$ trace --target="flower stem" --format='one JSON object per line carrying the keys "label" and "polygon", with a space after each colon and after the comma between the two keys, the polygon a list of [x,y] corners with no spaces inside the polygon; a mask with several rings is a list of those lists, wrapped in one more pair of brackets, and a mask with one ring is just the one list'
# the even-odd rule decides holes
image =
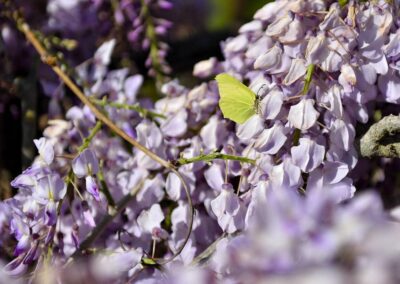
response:
{"label": "flower stem", "polygon": [[302,93],[305,95],[308,93],[312,79],[313,73],[314,73],[315,65],[313,64],[309,64],[307,68],[307,72],[305,77],[305,81]]}
{"label": "flower stem", "polygon": [[101,121],[97,121],[96,125],[93,127],[89,135],[85,138],[84,139],[82,144],[78,149],[79,154],[89,147],[91,142],[95,136],[100,130],[102,125],[102,123]]}
{"label": "flower stem", "polygon": [[156,249],[156,240],[153,240],[152,245],[152,257],[154,260]]}
{"label": "flower stem", "polygon": [[101,186],[101,188],[107,199],[109,205],[113,207],[115,206],[115,202],[113,197],[111,193],[108,188],[107,184],[104,177],[103,170],[103,160],[101,160],[100,163],[100,168],[98,174],[97,172],[97,177],[100,182]]}
{"label": "flower stem", "polygon": [[[49,54],[47,50],[43,46],[32,31],[29,26],[24,20],[22,16],[18,16],[15,20],[19,29],[23,32],[26,38],[34,47],[40,56],[43,62],[51,67],[52,69],[64,83],[81,101],[84,104],[89,108],[96,117],[99,120],[111,129],[115,133],[123,139],[161,165],[176,174],[182,183],[187,197],[187,201],[190,209],[190,217],[188,225],[188,231],[182,244],[177,250],[169,259],[159,260],[158,264],[164,264],[171,261],[180,254],[186,245],[190,237],[192,230],[194,215],[194,209],[189,189],[186,182],[182,176],[171,163],[158,156],[158,155],[147,148],[134,139],[121,129],[102,112],[97,108],[72,80],[58,64],[57,58]],[[98,231],[96,227],[94,230],[94,238],[97,238]]]}
{"label": "flower stem", "polygon": [[202,154],[198,156],[191,158],[183,158],[183,157],[178,159],[174,162],[178,167],[187,164],[199,162],[203,161],[205,162],[209,162],[216,159],[228,160],[241,161],[239,162],[249,163],[253,165],[255,165],[255,160],[240,156],[229,155],[218,152],[211,152],[213,153],[206,154]]}
{"label": "flower stem", "polygon": [[157,87],[160,87],[164,80],[164,73],[162,69],[161,63],[159,59],[159,53],[158,40],[157,35],[155,31],[154,22],[149,9],[148,4],[146,4],[144,0],[141,0],[141,10],[140,14],[145,20],[145,35],[148,40],[149,38],[150,44],[149,56],[152,63],[152,67],[154,70]]}

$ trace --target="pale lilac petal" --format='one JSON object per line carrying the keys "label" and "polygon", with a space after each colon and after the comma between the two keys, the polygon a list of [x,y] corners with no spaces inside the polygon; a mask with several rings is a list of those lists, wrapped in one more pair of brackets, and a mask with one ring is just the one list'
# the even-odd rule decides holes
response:
{"label": "pale lilac petal", "polygon": [[267,72],[274,69],[278,68],[281,62],[282,53],[282,49],[276,45],[273,46],[273,47],[268,50],[263,54],[257,57],[256,61],[254,63],[254,68],[257,69],[262,69]]}
{"label": "pale lilac petal", "polygon": [[248,141],[256,137],[264,128],[264,120],[258,115],[254,115],[248,119],[245,123],[241,124],[238,125],[237,129],[236,134],[240,140],[244,141]]}
{"label": "pale lilac petal", "polygon": [[[269,37],[265,36],[263,36],[255,42],[250,45],[247,50],[245,56],[246,54],[246,57],[251,59],[256,60],[266,52],[266,49],[270,49],[274,44],[273,40]],[[256,63],[254,63],[254,68],[257,69],[262,68],[264,67],[259,67],[258,62],[256,68]]]}
{"label": "pale lilac petal", "polygon": [[345,164],[340,162],[325,161],[323,167],[315,170],[310,173],[307,183],[307,189],[318,188],[322,188],[327,185],[334,184],[338,183],[346,177],[349,171],[349,167]]}
{"label": "pale lilac petal", "polygon": [[268,93],[262,100],[260,104],[261,108],[261,116],[266,119],[271,119],[269,120],[275,119],[281,110],[283,103],[283,93],[280,89],[275,87],[271,90]]}
{"label": "pale lilac petal", "polygon": [[242,34],[232,39],[228,40],[228,41],[225,47],[225,51],[230,52],[237,52],[241,51],[245,49],[248,43],[248,41],[247,36]]}
{"label": "pale lilac petal", "polygon": [[214,75],[219,72],[220,67],[217,58],[213,57],[212,58],[205,60],[199,62],[195,64],[193,72],[193,75],[200,78],[205,78],[210,77]]}
{"label": "pale lilac petal", "polygon": [[286,12],[285,6],[287,5],[287,2],[283,1],[275,1],[267,4],[261,8],[255,13],[254,18],[258,20],[272,22],[275,18],[280,16],[280,12]]}
{"label": "pale lilac petal", "polygon": [[26,169],[18,176],[13,180],[11,182],[11,186],[15,188],[24,188],[28,189],[34,187],[36,184],[38,179],[43,176],[47,174],[46,173],[40,166],[31,166],[33,167],[29,167]]}
{"label": "pale lilac petal", "polygon": [[144,232],[149,233],[151,234],[154,228],[160,228],[161,226],[161,222],[165,219],[164,214],[159,204],[155,204],[148,210],[143,210],[140,214],[137,219],[137,221],[139,225]]}
{"label": "pale lilac petal", "polygon": [[288,86],[292,84],[301,78],[305,76],[307,71],[306,62],[304,59],[293,59],[288,73],[284,79],[283,84]]}
{"label": "pale lilac petal", "polygon": [[375,71],[377,74],[386,75],[389,69],[388,63],[384,54],[383,54],[377,59],[371,60],[368,65],[372,67]]}
{"label": "pale lilac petal", "polygon": [[106,66],[110,63],[111,57],[116,41],[115,39],[111,39],[111,40],[105,42],[99,47],[95,53],[94,58],[95,62],[98,64],[104,65]]}
{"label": "pale lilac petal", "polygon": [[400,38],[400,32],[398,31],[394,34],[390,35],[390,40],[388,44],[384,47],[384,51],[387,56],[390,57],[395,57],[399,55],[400,53],[400,44],[399,46]]}
{"label": "pale lilac petal", "polygon": [[96,175],[99,169],[98,160],[93,151],[88,148],[87,148],[74,159],[72,163],[72,167],[75,175],[80,178],[90,175]]}
{"label": "pale lilac petal", "polygon": [[90,271],[93,271],[97,279],[118,279],[118,277],[123,277],[129,270],[133,270],[135,267],[140,266],[140,262],[142,258],[143,254],[140,249],[129,249],[128,251],[99,254],[96,255],[91,263],[91,267]]}
{"label": "pale lilac petal", "polygon": [[67,188],[65,183],[58,174],[48,175],[43,177],[38,180],[36,188],[34,192],[33,196],[39,203],[43,204],[47,204],[47,200],[57,201],[61,200],[65,196]]}
{"label": "pale lilac petal", "polygon": [[18,241],[18,242],[14,250],[14,255],[17,256],[27,251],[31,246],[31,241],[29,237],[29,235],[23,235]]}
{"label": "pale lilac petal", "polygon": [[136,128],[138,140],[142,145],[146,145],[148,147],[152,149],[156,148],[160,146],[163,140],[163,138],[162,134],[160,130],[154,123],[147,120],[145,120],[139,124]]}
{"label": "pale lilac petal", "polygon": [[44,215],[45,213],[45,222],[47,226],[52,226],[56,224],[57,220],[57,214],[56,209],[57,211],[57,205],[53,201],[49,201],[46,205]]}
{"label": "pale lilac petal", "polygon": [[243,25],[239,28],[239,33],[245,33],[261,31],[263,27],[262,22],[258,20],[254,20],[252,21],[247,23]]}
{"label": "pale lilac petal", "polygon": [[288,116],[288,121],[296,128],[302,130],[306,130],[312,127],[316,122],[319,116],[319,112],[315,110],[314,105],[314,99],[303,99],[297,104],[291,107]]}
{"label": "pale lilac petal", "polygon": [[309,172],[313,170],[319,166],[322,162],[324,158],[325,152],[325,147],[316,143],[315,141],[309,138],[305,137],[299,139],[299,145],[291,148],[291,152],[293,163],[297,166],[301,168],[303,172]]}
{"label": "pale lilac petal", "polygon": [[340,119],[336,119],[331,127],[330,138],[332,142],[333,143],[347,151],[353,144],[355,136],[355,130],[353,125]]}
{"label": "pale lilac petal", "polygon": [[285,159],[282,163],[278,165],[273,167],[269,174],[269,180],[272,184],[274,188],[291,189],[300,187],[303,183],[301,175],[301,169],[293,164],[290,159]]}
{"label": "pale lilac petal", "polygon": [[218,219],[218,223],[223,230],[228,233],[233,233],[238,230],[242,229],[244,226],[244,220],[245,216],[244,212],[243,207],[240,202],[239,197],[230,189],[223,189],[220,194],[215,199],[211,201],[211,209]]}
{"label": "pale lilac petal", "polygon": [[285,15],[285,16],[277,18],[274,22],[269,25],[265,33],[268,36],[272,36],[270,37],[276,36],[280,36],[286,32],[289,26],[289,25],[293,20],[293,14],[291,13],[289,13]]}
{"label": "pale lilac petal", "polygon": [[95,221],[91,212],[89,211],[91,210],[84,210],[83,213],[84,220],[86,224],[87,224],[91,227],[94,228],[96,225]]}
{"label": "pale lilac petal", "polygon": [[162,174],[158,174],[152,179],[146,179],[141,190],[137,193],[136,198],[137,201],[142,205],[147,207],[152,205],[152,204],[160,202],[164,197],[165,196],[165,192],[164,188],[165,186],[166,188],[164,178],[160,175]]}
{"label": "pale lilac petal", "polygon": [[379,76],[378,83],[379,89],[381,92],[384,99],[388,102],[397,104],[400,103],[400,77],[397,72],[393,71],[395,70],[390,70],[387,74],[383,76]]}
{"label": "pale lilac petal", "polygon": [[[129,194],[129,192],[144,180],[148,175],[148,171],[140,168],[132,171],[123,171],[119,173],[116,177],[116,185],[118,185],[121,189],[123,194]],[[141,192],[140,190],[139,195]]]}
{"label": "pale lilac petal", "polygon": [[263,130],[263,131],[257,139],[254,144],[254,148],[267,154],[273,155],[277,153],[285,143],[287,139],[286,132],[284,127],[278,120],[271,128]]}
{"label": "pale lilac petal", "polygon": [[343,163],[339,162],[334,162],[326,161],[323,168],[324,182],[332,184],[337,183],[347,176],[348,172],[349,174],[349,169],[347,165]]}
{"label": "pale lilac petal", "polygon": [[328,161],[332,161],[336,162],[338,161],[346,164],[349,168],[349,169],[353,169],[357,163],[358,159],[358,154],[353,145],[352,144],[349,150],[342,149],[344,148],[335,144],[331,144],[326,154],[326,158]]}
{"label": "pale lilac petal", "polygon": [[143,81],[143,76],[139,75],[134,75],[127,78],[124,83],[124,88],[125,94],[128,99],[129,102],[132,103],[136,102],[136,98],[138,91],[142,85]]}
{"label": "pale lilac petal", "polygon": [[341,21],[339,20],[341,9],[335,5],[332,5],[329,10],[329,11],[326,15],[323,21],[319,24],[319,28],[324,31],[327,30],[329,30],[340,25],[341,23]]}
{"label": "pale lilac petal", "polygon": [[207,124],[201,129],[200,134],[202,141],[206,148],[211,150],[218,149],[221,145],[225,143],[228,135],[228,131],[226,125],[226,123],[222,120],[221,120],[216,116],[211,116]]}
{"label": "pale lilac petal", "polygon": [[327,45],[326,38],[323,32],[317,36],[310,38],[310,39],[307,46],[306,54],[306,58],[307,64],[320,64],[328,55],[329,51]]}
{"label": "pale lilac petal", "polygon": [[204,171],[204,176],[208,185],[213,189],[216,190],[220,190],[222,187],[223,182],[224,184],[224,177],[221,166],[217,163],[213,163],[208,169]]}
{"label": "pale lilac petal", "polygon": [[53,146],[50,141],[43,137],[39,139],[34,139],[34,143],[38,150],[40,157],[44,160],[46,164],[50,165],[54,158],[54,150]]}
{"label": "pale lilac petal", "polygon": [[324,184],[323,187],[314,187],[312,190],[310,189],[311,192],[316,191],[320,191],[325,192],[330,195],[333,200],[337,203],[339,203],[345,200],[347,200],[353,197],[355,192],[355,188],[352,183],[352,180],[349,178],[344,178],[344,179],[337,183],[333,184]]}
{"label": "pale lilac petal", "polygon": [[92,176],[88,176],[85,178],[86,184],[86,190],[94,197],[96,201],[100,201],[101,199],[100,197],[99,188],[95,180]]}
{"label": "pale lilac petal", "polygon": [[321,104],[322,104],[337,118],[341,119],[343,116],[343,106],[341,98],[341,94],[343,93],[343,89],[337,84],[335,84],[326,92],[323,93],[319,99]]}
{"label": "pale lilac petal", "polygon": [[279,41],[282,43],[287,44],[295,43],[299,40],[304,37],[305,31],[304,23],[303,22],[299,17],[295,17],[295,19],[289,24],[288,29],[284,34],[279,37]]}
{"label": "pale lilac petal", "polygon": [[358,81],[360,84],[359,80],[362,79],[367,83],[370,85],[374,85],[377,79],[377,73],[374,67],[370,64],[365,64],[367,65],[363,65],[358,68],[358,72],[357,77]]}
{"label": "pale lilac petal", "polygon": [[339,44],[336,39],[331,39],[330,43],[328,45],[327,49],[324,49],[324,51],[322,55],[321,53],[322,61],[320,65],[321,69],[327,72],[335,72],[339,70],[343,62],[345,57],[347,54],[345,50],[341,53],[337,51],[339,51],[343,49],[342,45]]}
{"label": "pale lilac petal", "polygon": [[179,137],[186,133],[187,127],[187,113],[185,109],[182,109],[182,110],[165,120],[161,123],[161,131],[162,131],[164,135],[171,137]]}
{"label": "pale lilac petal", "polygon": [[349,64],[343,64],[341,67],[341,72],[340,76],[343,76],[344,80],[349,84],[353,86],[356,85],[357,81],[357,77],[354,68]]}

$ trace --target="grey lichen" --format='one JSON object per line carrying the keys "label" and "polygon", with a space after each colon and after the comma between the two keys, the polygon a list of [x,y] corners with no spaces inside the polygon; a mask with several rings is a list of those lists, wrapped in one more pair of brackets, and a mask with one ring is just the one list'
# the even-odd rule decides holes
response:
{"label": "grey lichen", "polygon": [[400,158],[400,116],[389,115],[383,118],[378,122],[372,125],[364,136],[360,139],[360,152],[363,157],[371,158],[372,157]]}

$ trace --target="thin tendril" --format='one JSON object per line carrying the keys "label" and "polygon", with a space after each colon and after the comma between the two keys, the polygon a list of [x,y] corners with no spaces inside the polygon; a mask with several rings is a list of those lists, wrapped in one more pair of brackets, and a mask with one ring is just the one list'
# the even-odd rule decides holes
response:
{"label": "thin tendril", "polygon": [[[104,114],[99,110],[62,69],[58,64],[57,59],[53,56],[51,56],[39,41],[26,22],[20,16],[16,20],[18,27],[25,35],[27,39],[34,47],[40,56],[43,62],[51,67],[52,69],[59,77],[82,102],[84,104],[89,108],[96,117],[99,120],[106,125],[119,136],[157,162],[167,169],[176,174],[182,183],[185,191],[190,209],[189,225],[187,234],[181,246],[171,258],[162,260],[158,264],[164,264],[169,262],[179,255],[181,253],[189,239],[192,230],[194,215],[194,210],[191,197],[190,192],[186,183],[182,176],[171,163],[165,160],[138,142],[121,129]],[[92,237],[97,239],[97,236]]]}

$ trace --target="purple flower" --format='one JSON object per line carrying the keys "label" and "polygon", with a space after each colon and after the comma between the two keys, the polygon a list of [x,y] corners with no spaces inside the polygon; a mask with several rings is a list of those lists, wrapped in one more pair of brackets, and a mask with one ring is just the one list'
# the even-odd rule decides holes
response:
{"label": "purple flower", "polygon": [[187,128],[187,112],[184,110],[177,112],[174,116],[170,116],[170,118],[162,122],[161,126],[161,130],[165,136],[174,137],[179,137],[183,135],[186,132]]}
{"label": "purple flower", "polygon": [[44,215],[45,213],[44,221],[46,225],[51,226],[55,225],[57,220],[57,214],[56,209],[57,211],[57,205],[54,201],[50,200],[46,205]]}
{"label": "purple flower", "polygon": [[306,63],[306,61],[302,59],[293,59],[289,70],[283,82],[284,85],[290,85],[294,83],[301,78],[304,78],[305,75],[307,70]]}
{"label": "purple flower", "polygon": [[276,87],[272,87],[272,89],[268,91],[268,93],[262,100],[260,104],[261,104],[261,115],[266,119],[272,120],[276,118],[280,112],[283,104],[283,94],[280,89]]}
{"label": "purple flower", "polygon": [[200,78],[205,78],[210,77],[219,73],[220,73],[220,68],[221,70],[219,63],[215,57],[212,57],[212,58],[198,62],[194,67],[193,71],[193,75]]}
{"label": "purple flower", "polygon": [[204,172],[204,176],[208,185],[213,189],[218,191],[221,189],[224,182],[224,176],[223,174],[221,165],[216,163],[214,163]]}
{"label": "purple flower", "polygon": [[205,145],[206,149],[213,150],[218,149],[220,146],[224,144],[228,135],[226,124],[222,121],[216,116],[211,116],[207,124],[202,128],[200,132],[200,136],[204,145]]}
{"label": "purple flower", "polygon": [[116,279],[120,277],[130,270],[141,266],[140,263],[143,253],[139,250],[133,250],[135,249],[124,252],[117,251],[110,254],[101,254],[97,256],[91,263],[92,269],[95,275],[99,280],[110,279]]}
{"label": "purple flower", "polygon": [[22,254],[28,250],[31,246],[30,228],[29,227],[21,218],[20,216],[16,215],[11,221],[10,226],[10,230],[11,232],[15,237],[18,241],[16,248],[15,246],[14,255],[18,256]]}
{"label": "purple flower", "polygon": [[92,176],[86,176],[85,181],[86,186],[86,190],[98,201],[100,201],[101,200],[100,195],[99,188],[95,180]]}
{"label": "purple flower", "polygon": [[215,199],[211,201],[211,207],[213,212],[216,216],[218,220],[218,223],[225,233],[226,232],[230,234],[235,232],[244,228],[244,223],[245,211],[244,206],[238,196],[233,192],[233,188],[231,184],[223,184],[221,192]]}
{"label": "purple flower", "polygon": [[291,124],[296,128],[302,130],[306,130],[312,127],[316,122],[319,116],[319,112],[314,108],[314,100],[310,99],[303,99],[297,104],[291,107],[288,115],[288,119]]}
{"label": "purple flower", "polygon": [[307,137],[305,138],[299,138],[299,145],[291,148],[291,152],[293,163],[297,166],[301,168],[303,172],[308,172],[312,171],[321,164],[324,158],[325,154],[325,147],[316,143],[316,142]]}
{"label": "purple flower", "polygon": [[18,176],[12,181],[11,182],[11,186],[16,187],[14,188],[33,189],[36,184],[38,179],[50,173],[47,169],[42,168],[40,165],[34,164],[33,166],[26,169]]}
{"label": "purple flower", "polygon": [[144,233],[152,234],[152,238],[156,240],[165,239],[167,235],[167,232],[163,229],[161,227],[161,223],[164,219],[165,217],[163,213],[159,204],[154,204],[149,210],[145,210],[141,212],[137,219],[137,221],[140,227]]}
{"label": "purple flower", "polygon": [[169,1],[163,0],[158,0],[158,2],[157,3],[160,8],[164,9],[169,10],[173,8],[173,4]]}
{"label": "purple flower", "polygon": [[287,137],[286,133],[287,131],[281,123],[277,122],[271,128],[263,130],[263,131],[260,135],[256,140],[254,144],[254,148],[261,152],[268,154],[276,154],[281,148],[285,144]]}
{"label": "purple flower", "polygon": [[[182,182],[178,176],[174,173],[171,172],[168,176],[165,183],[166,192],[171,199],[176,201],[180,199],[186,199],[186,193],[183,186]],[[187,172],[180,170],[180,173],[185,181],[188,187],[190,192],[193,192],[195,188],[195,183],[196,179],[193,173],[191,172]]]}
{"label": "purple flower", "polygon": [[74,159],[72,163],[72,167],[75,175],[80,178],[87,176],[96,175],[99,169],[98,162],[98,161],[93,151],[88,148],[87,148]]}
{"label": "purple flower", "polygon": [[45,205],[47,205],[49,201],[56,202],[60,201],[64,197],[66,193],[67,189],[65,182],[62,180],[58,174],[52,174],[44,176],[38,179],[36,187],[34,193],[33,191],[33,196],[38,203]]}
{"label": "purple flower", "polygon": [[239,139],[249,142],[251,139],[255,138],[260,134],[264,127],[263,120],[259,115],[253,115],[252,117],[248,119],[245,123],[238,125],[236,133]]}
{"label": "purple flower", "polygon": [[37,147],[40,156],[47,165],[50,165],[52,162],[54,158],[54,150],[53,146],[50,142],[50,141],[43,137],[42,138],[34,140],[35,146]]}

